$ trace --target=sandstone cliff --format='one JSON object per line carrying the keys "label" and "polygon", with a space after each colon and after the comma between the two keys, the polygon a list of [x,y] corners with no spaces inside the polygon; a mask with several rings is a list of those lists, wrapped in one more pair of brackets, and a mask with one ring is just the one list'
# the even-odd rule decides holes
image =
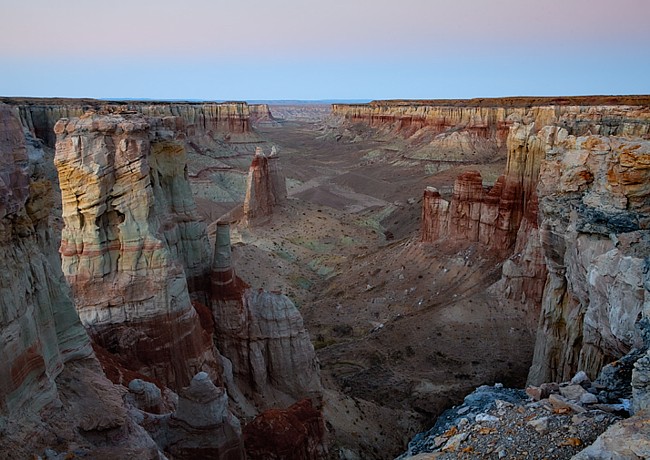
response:
{"label": "sandstone cliff", "polygon": [[588,133],[610,135],[644,136],[649,134],[647,123],[638,123],[649,118],[647,111],[639,110],[639,106],[650,103],[647,97],[632,97],[614,100],[602,98],[569,98],[565,100],[554,98],[523,98],[456,101],[376,101],[369,104],[348,105],[344,104],[333,104],[330,125],[353,138],[356,132],[354,126],[359,123],[376,129],[372,137],[403,137],[406,141],[403,155],[413,158],[459,162],[486,161],[505,156],[506,143],[510,127],[516,122],[530,124],[534,122],[538,129],[553,123],[566,124],[575,128],[577,134]]}
{"label": "sandstone cliff", "polygon": [[593,376],[603,365],[620,357],[642,342],[634,324],[645,314],[650,298],[650,286],[648,282],[650,243],[650,142],[635,137],[603,136],[594,135],[580,136],[573,135],[563,128],[546,127],[537,136],[544,140],[546,154],[541,166],[539,190],[540,200],[540,236],[549,272],[545,289],[534,361],[529,378],[533,382],[563,379],[577,369],[585,370]]}
{"label": "sandstone cliff", "polygon": [[187,280],[199,280],[207,275],[210,254],[205,225],[199,222],[184,171],[184,147],[177,134],[182,131],[182,120],[175,117],[147,118],[137,114],[112,115],[108,116],[90,114],[80,118],[59,120],[55,128],[58,137],[55,161],[58,170],[62,195],[64,224],[61,245],[64,273],[73,290],[77,310],[83,323],[100,346],[126,359],[131,369],[152,377],[175,389],[185,386],[198,371],[206,370],[216,379],[219,367],[216,361],[210,335],[204,330],[191,303]]}
{"label": "sandstone cliff", "polygon": [[238,142],[256,142],[260,140],[251,127],[251,113],[249,105],[244,102],[206,103],[115,101],[103,101],[91,99],[50,99],[2,98],[2,100],[13,107],[23,126],[36,137],[43,140],[49,147],[54,147],[56,140],[54,126],[59,119],[66,118],[79,117],[88,111],[117,113],[121,112],[136,111],[148,117],[162,117],[175,116],[182,119],[186,130],[188,148],[201,152],[216,150],[219,142],[225,141]]}
{"label": "sandstone cliff", "polygon": [[51,257],[47,252],[56,253],[50,242],[54,238],[49,224],[50,210],[52,206],[51,185],[45,178],[32,178],[22,128],[7,106],[0,105],[0,260],[4,261],[0,287],[0,328],[3,345],[0,349],[0,410],[16,411],[26,406],[37,411],[57,398],[55,380],[67,361],[92,356],[92,351],[88,338],[79,321],[59,267],[51,264]]}
{"label": "sandstone cliff", "polygon": [[3,269],[0,278],[0,433],[0,453],[16,458],[28,458],[42,454],[46,446],[66,450],[74,446],[76,452],[97,458],[104,456],[121,457],[158,458],[159,451],[152,439],[128,415],[119,391],[104,375],[92,351],[89,338],[80,322],[61,270],[56,245],[56,227],[51,223],[53,203],[52,185],[42,172],[38,150],[32,150],[28,159],[24,134],[19,121],[4,104],[0,104],[0,259]]}
{"label": "sandstone cliff", "polygon": [[540,119],[549,126],[541,127],[539,114],[549,108],[527,108],[533,116],[517,121],[512,117],[506,143],[507,163],[505,172],[492,187],[484,187],[478,171],[468,171],[457,177],[450,200],[445,200],[437,190],[430,188],[424,191],[421,239],[426,242],[445,240],[475,242],[505,258],[501,281],[491,288],[501,298],[520,301],[533,311],[542,310],[533,365],[529,378],[532,383],[567,380],[580,368],[594,376],[604,364],[623,355],[640,340],[633,327],[648,296],[644,283],[650,210],[648,206],[648,142],[650,126],[650,110],[646,107],[617,106],[582,108],[569,106],[555,109],[555,114]]}
{"label": "sandstone cliff", "polygon": [[250,121],[252,125],[277,126],[278,123],[273,116],[270,109],[268,104],[248,104],[250,115]]}
{"label": "sandstone cliff", "polygon": [[540,140],[530,136],[536,124],[523,124],[516,122],[509,130],[507,141],[507,162],[504,174],[500,176],[492,187],[483,186],[481,174],[477,171],[468,171],[459,175],[455,182],[451,198],[448,202],[433,188],[425,189],[423,201],[421,239],[425,242],[445,240],[449,242],[465,241],[479,244],[486,250],[494,253],[504,260],[502,280],[494,289],[499,297],[520,301],[530,305],[531,324],[536,321],[546,276],[546,269],[538,235],[538,214],[537,179],[544,151]]}

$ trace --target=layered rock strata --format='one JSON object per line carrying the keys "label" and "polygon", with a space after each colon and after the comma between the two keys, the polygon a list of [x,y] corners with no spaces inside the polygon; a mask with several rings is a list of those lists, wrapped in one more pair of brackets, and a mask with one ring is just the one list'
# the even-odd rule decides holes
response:
{"label": "layered rock strata", "polygon": [[287,193],[285,179],[278,163],[279,159],[275,146],[267,157],[259,146],[257,147],[248,175],[245,199],[243,205],[243,220],[245,225],[258,225],[267,222],[273,214],[274,207],[287,199]]}
{"label": "layered rock strata", "polygon": [[207,374],[202,372],[196,375],[192,380],[189,386],[180,392],[178,408],[168,421],[168,430],[166,436],[167,446],[166,450],[172,454],[173,458],[184,459],[207,458],[219,460],[234,460],[245,459],[244,446],[240,421],[228,410],[228,396],[224,389],[216,387],[212,382]]}
{"label": "layered rock strata", "polygon": [[56,226],[52,224],[53,195],[51,183],[42,175],[37,150],[32,150],[28,159],[24,134],[19,121],[4,104],[0,104],[0,262],[3,268],[0,278],[0,433],[0,457],[31,458],[46,452],[57,454],[52,448],[67,450],[74,446],[75,454],[97,458],[135,457],[140,458],[159,458],[159,451],[152,439],[128,415],[119,390],[105,377],[93,353],[88,335],[80,322],[63,275],[56,246]]}
{"label": "layered rock strata", "polygon": [[[643,284],[649,212],[648,207],[648,136],[650,121],[648,107],[619,107],[595,107],[575,113],[571,107],[560,108],[548,127],[540,127],[534,117],[530,123],[513,122],[507,138],[507,164],[505,173],[492,188],[483,187],[480,174],[469,170],[457,178],[451,200],[445,200],[436,189],[427,189],[424,193],[422,221],[422,241],[475,241],[505,257],[501,281],[492,288],[498,296],[523,302],[533,311],[543,310],[533,365],[530,375],[531,382],[562,380],[581,368],[593,377],[604,364],[623,355],[639,341],[634,325],[648,296]],[[610,135],[585,134],[585,128]],[[621,110],[628,114],[621,119]],[[603,125],[593,125],[599,119]]]}
{"label": "layered rock strata", "polygon": [[62,233],[61,250],[64,273],[73,290],[77,310],[83,323],[100,346],[122,357],[133,370],[154,378],[175,389],[185,386],[198,371],[207,370],[216,378],[219,367],[216,361],[210,335],[203,329],[191,302],[188,281],[204,278],[209,268],[210,254],[205,225],[199,222],[184,171],[185,164],[182,140],[176,136],[183,131],[182,120],[174,117],[146,118],[138,114],[106,115],[89,114],[80,118],[60,120],[54,128],[58,136],[55,163],[59,173],[65,227]]}
{"label": "layered rock strata", "polygon": [[214,321],[216,342],[222,354],[231,361],[235,384],[258,408],[285,407],[307,397],[319,402],[322,391],[318,365],[313,347],[304,326],[300,313],[288,297],[280,294],[250,289],[236,274],[231,262],[230,231],[229,224],[220,222],[217,229],[216,247],[212,273],[212,300],[211,305]]}
{"label": "layered rock strata", "polygon": [[425,190],[423,199],[421,241],[426,242],[445,241],[478,243],[505,260],[503,268],[503,278],[498,288],[506,298],[532,303],[534,312],[538,310],[546,277],[546,270],[538,234],[538,215],[537,179],[544,152],[541,139],[530,135],[535,126],[516,123],[510,128],[507,140],[508,155],[505,173],[499,177],[492,187],[484,187],[480,171],[468,171],[459,175],[455,182],[451,199],[446,201],[436,189],[430,187]]}
{"label": "layered rock strata", "polygon": [[[136,111],[147,117],[163,117],[176,116],[183,120],[188,137],[188,144],[192,144],[199,150],[212,147],[215,141],[227,140],[237,142],[260,141],[251,128],[251,113],[250,106],[244,102],[208,103],[166,103],[127,101],[102,101],[91,99],[46,99],[2,98],[4,102],[13,106],[15,112],[19,117],[23,126],[36,137],[43,140],[50,148],[55,146],[56,138],[54,127],[58,119],[79,117],[88,111],[117,113],[121,112]],[[256,114],[262,110],[255,109]]]}
{"label": "layered rock strata", "polygon": [[530,382],[560,380],[577,369],[583,369],[593,376],[603,365],[618,358],[643,342],[634,324],[646,313],[650,301],[649,262],[650,246],[650,142],[637,138],[592,135],[576,136],[559,127],[546,127],[537,136],[544,140],[546,154],[541,166],[539,190],[540,200],[540,237],[549,273],[545,289],[534,360],[529,377]]}
{"label": "layered rock strata", "polygon": [[249,111],[250,115],[250,120],[253,125],[275,126],[279,124],[278,123],[273,116],[270,109],[268,104],[248,104]]}
{"label": "layered rock strata", "polygon": [[536,133],[531,125],[516,124],[511,129],[508,139],[508,168],[492,189],[483,188],[479,172],[464,172],[456,181],[451,201],[444,200],[436,190],[428,189],[424,192],[422,241],[434,241],[447,239],[477,242],[504,255],[513,254],[504,262],[502,279],[494,288],[507,298],[520,299],[543,309],[533,365],[529,377],[531,382],[562,380],[582,368],[593,377],[603,365],[623,355],[641,340],[633,327],[650,295],[644,284],[646,278],[650,214],[647,203],[650,178],[648,141],[637,138],[570,135],[566,129],[555,126],[545,127]]}
{"label": "layered rock strata", "polygon": [[649,133],[647,123],[639,123],[640,119],[648,120],[647,107],[650,103],[650,98],[643,96],[624,98],[591,97],[577,98],[515,98],[460,100],[414,101],[377,101],[367,104],[333,104],[332,109],[333,119],[330,123],[340,131],[342,127],[354,132],[354,125],[361,123],[377,130],[372,136],[398,136],[408,140],[404,155],[416,158],[464,162],[499,157],[505,154],[507,139],[510,127],[516,122],[533,123],[539,128],[558,122],[562,125],[571,126],[580,134],[590,132],[594,134],[647,136]]}
{"label": "layered rock strata", "polygon": [[70,292],[63,279],[51,241],[55,239],[49,221],[52,204],[51,185],[45,178],[33,177],[21,126],[8,107],[0,103],[0,257],[4,268],[0,276],[0,369],[0,411],[11,413],[26,409],[37,411],[57,399],[55,379],[62,371],[66,362],[93,356],[90,342],[79,320],[70,297]]}

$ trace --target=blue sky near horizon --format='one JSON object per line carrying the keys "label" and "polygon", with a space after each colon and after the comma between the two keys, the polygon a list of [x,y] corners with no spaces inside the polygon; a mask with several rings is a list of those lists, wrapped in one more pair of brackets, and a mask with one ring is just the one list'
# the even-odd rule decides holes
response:
{"label": "blue sky near horizon", "polygon": [[337,0],[322,1],[292,0],[184,0],[115,0],[107,2],[80,0],[25,0],[20,2],[0,0],[3,26],[0,30],[0,96],[18,96],[228,100],[313,99],[467,98],[524,95],[650,94],[650,0],[547,0],[540,2],[529,0]]}

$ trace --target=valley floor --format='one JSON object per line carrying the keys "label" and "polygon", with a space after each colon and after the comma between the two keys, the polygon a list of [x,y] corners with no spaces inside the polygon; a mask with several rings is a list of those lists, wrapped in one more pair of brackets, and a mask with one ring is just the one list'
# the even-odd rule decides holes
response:
{"label": "valley floor", "polygon": [[[503,169],[503,162],[483,164],[458,164],[448,169],[431,167],[431,161],[407,159],[399,147],[380,141],[336,142],[317,123],[283,122],[278,125],[259,128],[265,150],[277,145],[290,196],[288,203],[276,212],[268,224],[258,227],[233,229],[234,259],[238,272],[253,286],[286,293],[298,304],[317,352],[326,389],[325,414],[332,436],[332,454],[346,456],[355,451],[367,458],[385,459],[400,454],[412,435],[426,427],[443,410],[458,402],[478,385],[498,382],[522,387],[531,360],[534,341],[532,314],[519,304],[500,304],[490,288],[499,278],[502,263],[478,247],[467,244],[443,247],[418,241],[423,188],[433,186],[448,194],[458,173],[477,168],[488,178],[497,176]],[[226,209],[229,203],[215,203],[213,209]]]}

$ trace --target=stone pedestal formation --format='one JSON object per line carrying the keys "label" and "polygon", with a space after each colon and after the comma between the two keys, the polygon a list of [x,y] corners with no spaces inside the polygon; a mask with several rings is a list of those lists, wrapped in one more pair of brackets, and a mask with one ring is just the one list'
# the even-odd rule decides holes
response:
{"label": "stone pedestal formation", "polygon": [[259,408],[285,407],[308,396],[319,402],[322,390],[318,365],[313,347],[304,326],[301,315],[291,300],[283,295],[252,289],[237,277],[231,263],[229,224],[220,222],[217,227],[217,236],[212,273],[212,298],[211,305],[215,327],[215,339],[220,352],[231,361],[235,383],[244,395]]}
{"label": "stone pedestal formation", "polygon": [[279,164],[279,158],[276,147],[272,148],[270,155],[266,156],[261,147],[257,147],[248,175],[245,199],[243,206],[243,220],[245,225],[261,225],[268,222],[273,213],[273,208],[286,200],[287,196],[285,178],[281,171]]}

